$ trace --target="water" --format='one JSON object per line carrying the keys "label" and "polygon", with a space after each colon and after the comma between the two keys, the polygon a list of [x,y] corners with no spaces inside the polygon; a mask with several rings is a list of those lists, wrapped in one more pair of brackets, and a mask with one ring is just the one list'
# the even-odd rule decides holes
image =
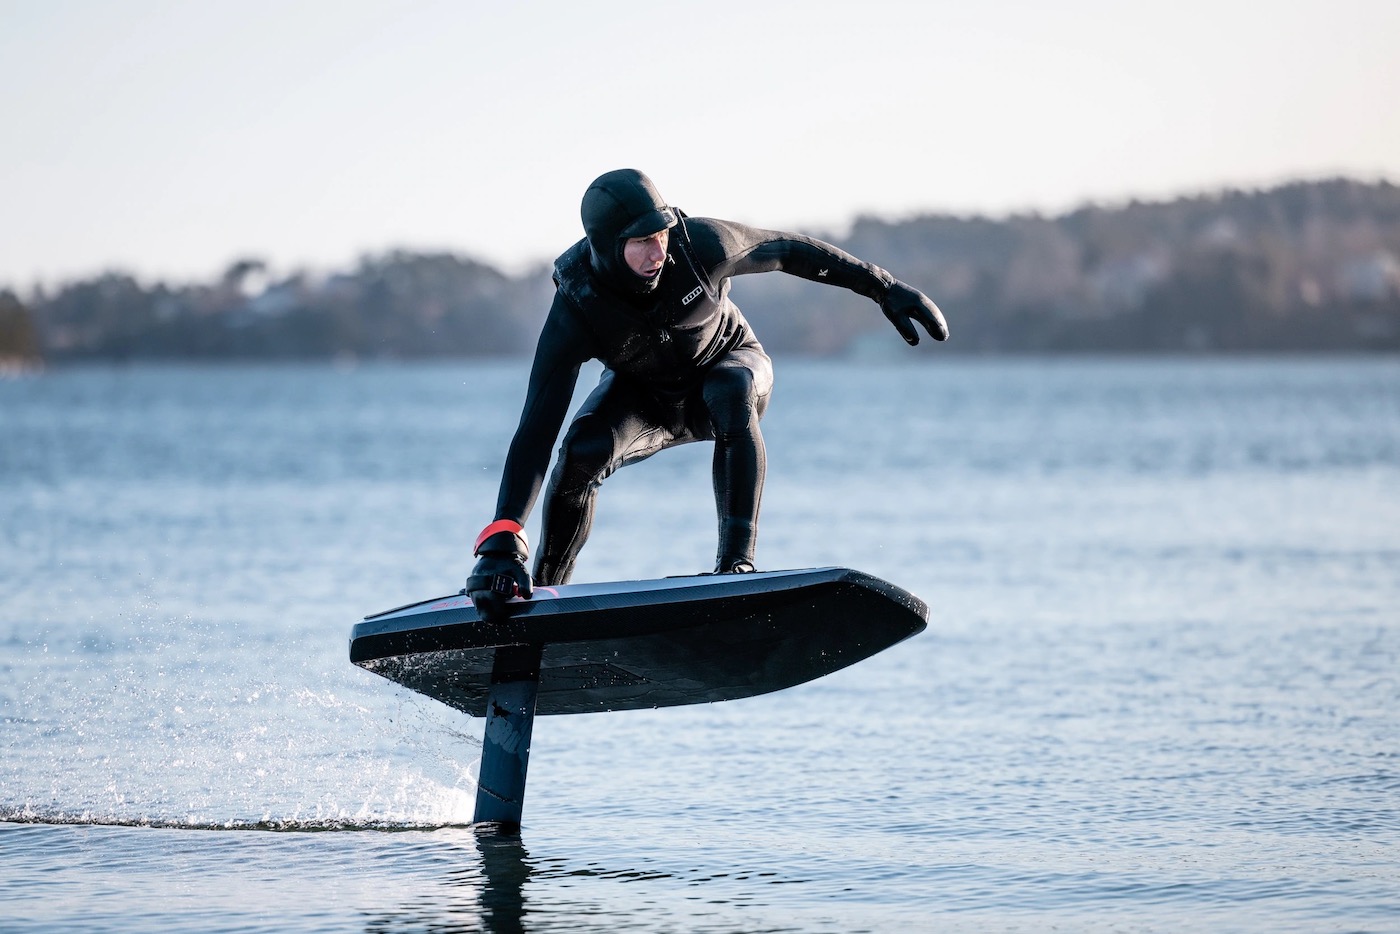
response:
{"label": "water", "polygon": [[[0,930],[441,931],[1400,930],[1400,361],[1352,360],[1014,360],[844,365],[778,361],[778,390],[765,425],[771,465],[759,562],[769,568],[849,564],[898,582],[931,603],[930,631],[850,670],[777,695],[703,707],[539,720],[521,839],[481,838],[469,828],[480,723],[349,665],[348,627],[362,615],[458,588],[474,533],[491,517],[500,460],[520,407],[525,365],[72,369],[0,385]],[[579,580],[658,576],[707,568],[714,544],[706,446],[666,452],[609,480]]]}

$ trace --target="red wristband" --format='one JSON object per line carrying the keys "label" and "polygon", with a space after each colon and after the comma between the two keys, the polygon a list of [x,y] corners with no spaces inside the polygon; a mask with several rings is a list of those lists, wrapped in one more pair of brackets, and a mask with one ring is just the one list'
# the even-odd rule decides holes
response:
{"label": "red wristband", "polygon": [[523,526],[519,523],[508,519],[498,519],[487,525],[478,536],[474,546],[473,556],[478,554],[481,547],[486,540],[495,534],[506,531],[516,534],[528,550],[528,543]]}

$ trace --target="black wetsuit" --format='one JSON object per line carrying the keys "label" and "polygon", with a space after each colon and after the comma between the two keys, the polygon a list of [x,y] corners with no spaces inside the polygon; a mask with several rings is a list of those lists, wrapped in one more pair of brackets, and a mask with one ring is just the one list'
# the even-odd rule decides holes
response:
{"label": "black wetsuit", "polygon": [[752,564],[765,462],[759,423],[772,389],[772,365],[739,310],[728,298],[730,276],[776,271],[846,288],[881,303],[895,281],[890,274],[819,240],[720,220],[679,216],[671,230],[666,262],[659,277],[638,288],[618,273],[616,255],[600,271],[597,240],[582,239],[555,261],[554,277],[557,290],[537,346],[522,417],[509,449],[495,517],[524,523],[542,486],[552,447],[564,421],[582,363],[592,358],[604,362],[604,375],[567,431],[552,478],[534,576],[539,585],[566,583],[590,528],[598,485],[618,467],[642,459],[666,447],[695,440],[715,440],[714,481],[719,528],[719,569],[736,562]]}

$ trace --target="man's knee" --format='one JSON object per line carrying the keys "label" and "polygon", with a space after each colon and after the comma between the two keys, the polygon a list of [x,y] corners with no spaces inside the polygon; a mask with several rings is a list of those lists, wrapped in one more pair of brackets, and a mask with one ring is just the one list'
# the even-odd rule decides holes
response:
{"label": "man's knee", "polygon": [[704,397],[716,434],[724,435],[755,431],[758,420],[762,413],[761,400],[753,373],[745,366],[726,366],[717,368],[707,375],[704,387]]}
{"label": "man's knee", "polygon": [[580,491],[605,479],[614,470],[615,446],[612,432],[605,427],[592,423],[592,419],[583,419],[570,426],[560,447],[553,485],[556,492]]}

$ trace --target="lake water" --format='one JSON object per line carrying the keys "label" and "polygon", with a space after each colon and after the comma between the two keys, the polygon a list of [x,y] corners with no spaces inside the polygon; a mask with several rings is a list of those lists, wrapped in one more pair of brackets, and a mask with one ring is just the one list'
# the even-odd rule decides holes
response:
{"label": "lake water", "polygon": [[[765,424],[770,463],[758,563],[769,568],[847,564],[899,583],[931,604],[929,631],[853,668],[786,692],[722,705],[542,719],[536,724],[522,836],[479,836],[469,828],[481,724],[348,664],[348,629],[363,615],[458,589],[469,566],[470,541],[491,515],[502,455],[520,408],[526,365],[69,368],[0,384],[0,922],[4,931],[750,931],[1063,930],[1400,931],[1400,360],[944,360],[921,351],[894,365],[778,361],[778,388]],[[608,480],[576,580],[627,579],[707,570],[715,542],[706,445],[669,451]]]}

